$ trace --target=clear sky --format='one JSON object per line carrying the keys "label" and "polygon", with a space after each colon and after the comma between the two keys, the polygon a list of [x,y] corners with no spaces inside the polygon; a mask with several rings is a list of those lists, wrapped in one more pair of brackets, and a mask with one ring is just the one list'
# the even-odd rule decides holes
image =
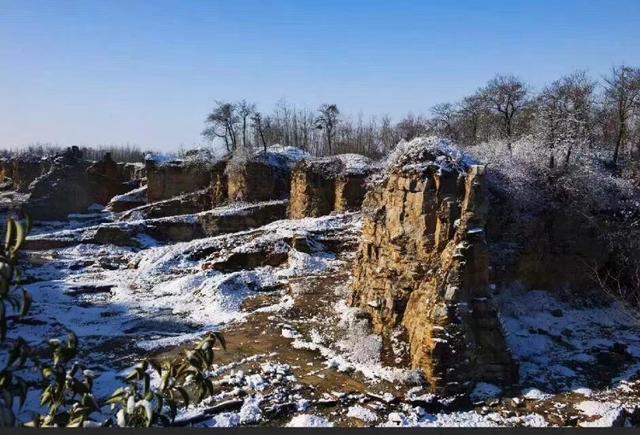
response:
{"label": "clear sky", "polygon": [[200,143],[204,117],[215,99],[247,99],[256,102],[261,110],[268,111],[282,98],[297,106],[313,108],[324,102],[337,103],[344,113],[389,114],[396,119],[408,112],[426,113],[434,103],[456,100],[481,86],[497,72],[514,73],[538,88],[563,74],[584,68],[598,78],[616,64],[640,65],[640,0],[454,0],[226,0],[148,0],[144,1],[124,0],[0,0],[0,148],[20,146],[39,141],[63,145],[136,144],[142,147],[168,150]]}

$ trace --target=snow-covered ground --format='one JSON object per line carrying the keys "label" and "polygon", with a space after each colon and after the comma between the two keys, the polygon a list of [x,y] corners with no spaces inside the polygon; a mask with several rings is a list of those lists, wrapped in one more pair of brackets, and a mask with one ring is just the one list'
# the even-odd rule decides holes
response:
{"label": "snow-covered ground", "polygon": [[[229,350],[217,354],[217,365],[211,371],[219,391],[203,403],[180,412],[178,422],[198,426],[231,426],[269,423],[287,426],[486,426],[609,425],[632,421],[640,390],[635,378],[640,368],[640,323],[635,315],[620,305],[589,307],[569,305],[548,292],[502,289],[496,299],[507,340],[520,366],[521,384],[508,389],[479,383],[470,397],[438,397],[429,393],[419,373],[404,366],[407,345],[394,335],[391,352],[385,353],[383,339],[372,333],[366,321],[344,302],[349,291],[351,262],[361,223],[358,213],[297,220],[283,220],[255,229],[164,246],[140,234],[147,242],[136,248],[109,245],[81,244],[62,249],[24,253],[24,281],[34,300],[30,320],[12,328],[36,346],[72,330],[79,336],[82,360],[98,374],[95,387],[98,394],[107,395],[119,384],[128,367],[147,354],[164,355],[190,343],[209,330],[221,330],[228,338]],[[36,228],[36,233],[64,230],[110,220],[103,214],[76,216],[73,221]],[[38,408],[36,396],[31,394],[24,413]],[[225,410],[217,411],[216,405],[226,402]]]}

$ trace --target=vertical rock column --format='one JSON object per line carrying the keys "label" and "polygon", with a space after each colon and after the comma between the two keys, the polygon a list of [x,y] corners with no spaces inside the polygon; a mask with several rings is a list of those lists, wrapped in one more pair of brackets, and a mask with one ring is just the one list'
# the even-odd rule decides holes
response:
{"label": "vertical rock column", "polygon": [[500,325],[488,291],[488,253],[484,230],[487,211],[487,198],[484,180],[484,167],[455,164],[450,156],[427,152],[418,153],[420,160],[392,167],[374,190],[367,194],[364,205],[363,235],[354,268],[354,283],[350,302],[368,313],[375,331],[384,334],[400,326],[405,327],[409,340],[412,366],[421,369],[433,389],[438,392],[455,393],[467,390],[477,381],[511,383],[517,379],[517,368],[506,346]]}

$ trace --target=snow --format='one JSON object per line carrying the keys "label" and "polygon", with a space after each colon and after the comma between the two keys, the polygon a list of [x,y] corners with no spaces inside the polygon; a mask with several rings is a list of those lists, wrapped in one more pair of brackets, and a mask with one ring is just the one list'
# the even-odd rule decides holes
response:
{"label": "snow", "polygon": [[335,155],[345,166],[345,172],[349,175],[367,175],[374,167],[373,162],[368,157],[358,154],[349,153],[345,154]]}
{"label": "snow", "polygon": [[470,395],[471,400],[476,401],[486,400],[486,399],[498,397],[500,396],[502,392],[501,388],[495,385],[487,383],[479,382],[474,388]]}
{"label": "snow", "polygon": [[267,152],[271,153],[284,155],[288,160],[295,162],[311,157],[308,153],[300,148],[295,147],[291,146],[284,146],[279,144],[275,144],[267,147]]}
{"label": "snow", "polygon": [[335,425],[326,419],[326,418],[310,414],[301,414],[292,418],[286,426],[289,427],[332,427]]}
{"label": "snow", "polygon": [[146,202],[146,196],[147,186],[145,185],[138,188],[132,190],[123,194],[114,196],[110,201],[110,203],[121,202],[126,202],[141,203]]}
{"label": "snow", "polygon": [[579,423],[579,426],[584,427],[611,427],[615,421],[619,418],[622,408],[619,403],[607,402],[606,403],[590,400],[578,403],[575,407],[585,415],[589,417],[598,417],[591,421],[584,421]]}
{"label": "snow", "polygon": [[[553,393],[588,385],[590,368],[599,352],[610,352],[616,342],[626,344],[628,353],[636,358],[640,357],[640,321],[637,316],[618,302],[607,306],[589,307],[573,306],[566,302],[561,302],[549,292],[541,291],[527,291],[515,286],[507,289],[501,289],[496,299],[507,342],[514,356],[519,360],[521,383]],[[622,377],[627,378],[640,371],[640,366],[636,362]],[[563,313],[562,316],[553,315],[559,311]]]}
{"label": "snow", "polygon": [[378,416],[375,412],[368,408],[359,405],[355,405],[348,408],[347,417],[356,418],[365,422],[369,423],[374,422],[378,420]]}
{"label": "snow", "polygon": [[262,401],[262,397],[255,397],[251,398],[246,398],[239,412],[239,419],[241,424],[254,424],[259,423],[262,419],[262,412],[259,405],[260,405]]}

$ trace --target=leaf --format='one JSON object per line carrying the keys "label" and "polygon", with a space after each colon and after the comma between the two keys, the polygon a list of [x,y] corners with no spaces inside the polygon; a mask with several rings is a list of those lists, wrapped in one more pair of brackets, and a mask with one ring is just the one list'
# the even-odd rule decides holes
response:
{"label": "leaf", "polygon": [[221,333],[217,332],[214,332],[215,337],[217,338],[223,349],[224,350],[226,350],[226,341]]}
{"label": "leaf", "polygon": [[15,229],[15,243],[11,250],[15,253],[20,250],[26,238],[26,236],[22,224],[14,221]]}
{"label": "leaf", "polygon": [[5,249],[8,250],[10,249],[14,236],[15,228],[15,221],[13,218],[9,218],[6,224],[5,245]]}
{"label": "leaf", "polygon": [[19,403],[19,407],[21,410],[26,400],[28,389],[27,383],[22,380],[21,379],[18,383],[19,395],[20,400]]}
{"label": "leaf", "polygon": [[184,407],[188,407],[189,405],[189,397],[186,391],[183,387],[175,387],[175,390],[180,394],[182,398],[184,403]]}
{"label": "leaf", "polygon": [[161,367],[159,363],[154,359],[151,359],[151,357],[148,361],[150,366],[156,371],[158,375],[161,375],[162,373]]}
{"label": "leaf", "polygon": [[22,303],[21,305],[20,316],[24,317],[25,316],[27,315],[30,309],[32,302],[32,297],[29,292],[23,289]]}

